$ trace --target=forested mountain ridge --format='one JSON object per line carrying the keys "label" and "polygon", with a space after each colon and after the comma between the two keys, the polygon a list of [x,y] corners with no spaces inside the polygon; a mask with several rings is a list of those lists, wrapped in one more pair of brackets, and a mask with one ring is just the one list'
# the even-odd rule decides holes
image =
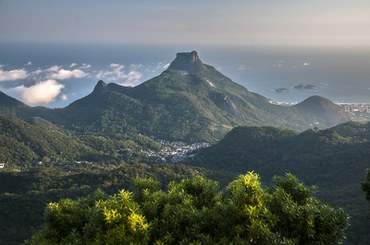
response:
{"label": "forested mountain ridge", "polygon": [[[72,161],[75,159],[85,159],[90,158],[94,155],[98,155],[98,151],[89,146],[83,142],[77,137],[51,123],[40,118],[33,118],[33,122],[31,123],[15,118],[0,116],[0,147],[1,161],[10,164],[15,163],[19,165],[23,165],[40,162],[48,163],[52,162],[61,164]],[[102,154],[100,157],[105,158]]]}
{"label": "forested mountain ridge", "polygon": [[[0,104],[0,113],[11,114],[27,119],[33,116],[37,116],[69,129],[79,132],[90,132],[119,137],[123,137],[130,133],[135,133],[168,140],[179,140],[187,142],[198,142],[203,141],[214,142],[220,138],[233,127],[240,125],[259,126],[275,126],[300,130],[316,127],[325,128],[338,124],[347,120],[347,116],[341,108],[328,100],[318,96],[309,99],[295,106],[282,106],[273,104],[266,98],[261,95],[251,92],[219,72],[213,67],[202,62],[197,52],[193,51],[189,53],[178,53],[175,59],[163,73],[133,88],[120,86],[116,84],[99,81],[91,94],[72,103],[67,107],[59,109],[48,109],[41,107],[31,108],[8,97],[9,105]],[[1,98],[6,96],[1,93]]]}
{"label": "forested mountain ridge", "polygon": [[15,168],[21,170],[26,170],[35,166],[44,164],[48,166],[51,164],[63,165],[75,162],[90,162],[99,163],[110,162],[131,161],[141,156],[141,151],[146,150],[159,151],[160,147],[158,143],[148,137],[139,134],[131,133],[119,139],[100,134],[92,133],[88,133],[82,134],[77,132],[73,132],[39,117],[29,117],[27,121],[11,116],[0,115],[0,162],[6,163],[7,168]]}
{"label": "forested mountain ridge", "polygon": [[[312,103],[301,110],[301,106],[287,107],[270,104],[268,99],[260,95],[249,91],[242,86],[235,83],[211,66],[205,64],[201,61],[197,52],[193,51],[189,53],[178,53],[176,58],[162,74],[147,81],[136,87],[130,88],[122,87],[115,84],[106,84],[100,80],[90,95],[75,102],[60,111],[63,116],[63,124],[71,128],[86,128],[86,122],[96,130],[116,135],[124,134],[129,131],[133,131],[146,135],[152,135],[158,138],[191,142],[202,141],[212,142],[219,138],[236,125],[272,125],[301,130],[315,126],[322,127],[329,127],[346,120],[346,116],[340,107],[332,103]],[[322,98],[316,97],[312,101]],[[324,113],[314,113],[318,111]],[[330,113],[330,118],[326,115]]]}
{"label": "forested mountain ridge", "polygon": [[[361,155],[361,153],[354,150],[360,148],[366,149],[370,143],[370,123],[347,122],[324,130],[312,129],[300,133],[293,130],[270,127],[237,127],[232,130],[218,143],[208,148],[199,150],[194,160],[195,163],[203,164],[207,162],[209,167],[216,168],[218,167],[236,169],[239,167],[244,168],[246,163],[258,165],[257,162],[250,161],[254,159],[261,161],[265,160],[269,162],[274,161],[282,161],[298,154],[304,154],[308,156],[318,156],[323,153],[328,153],[335,154],[336,152],[349,153]],[[224,165],[225,159],[234,165]],[[206,162],[202,160],[207,158]]]}
{"label": "forested mountain ridge", "polygon": [[248,170],[258,171],[264,179],[268,179],[275,175],[280,175],[290,171],[306,183],[317,185],[319,189],[319,198],[335,206],[344,207],[352,217],[348,236],[350,241],[355,244],[359,244],[370,239],[368,232],[370,224],[366,219],[367,205],[360,183],[364,181],[366,175],[366,171],[370,166],[370,123],[362,123],[349,122],[324,130],[310,130],[300,133],[290,130],[268,127],[237,127],[230,132],[218,143],[208,148],[199,150],[191,162],[195,165],[212,169],[232,172],[236,174]]}
{"label": "forested mountain ridge", "polygon": [[0,92],[0,114],[3,114],[7,116],[16,116],[25,119],[27,114],[28,113],[33,114],[32,112],[32,108],[29,106],[9,96],[1,91]]}

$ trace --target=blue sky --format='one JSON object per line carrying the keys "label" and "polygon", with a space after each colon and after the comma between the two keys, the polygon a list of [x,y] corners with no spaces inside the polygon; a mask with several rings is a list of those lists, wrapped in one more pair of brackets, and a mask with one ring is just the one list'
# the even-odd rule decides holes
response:
{"label": "blue sky", "polygon": [[[228,0],[103,0],[0,0],[0,90],[30,105],[43,105],[53,107],[63,106],[91,92],[98,79],[127,86],[134,86],[162,72],[178,51],[189,51],[203,47],[231,48],[229,46],[267,46],[285,46],[289,48],[293,46],[313,46],[334,47],[340,50],[344,47],[357,48],[366,56],[370,47],[370,0]],[[365,97],[370,99],[368,84],[368,57],[360,62],[351,64],[350,76],[351,86],[355,78],[362,93],[366,93]],[[264,60],[265,72],[287,69],[289,61],[277,56],[275,60]],[[259,70],[250,62],[237,64],[228,75],[234,75],[241,67],[245,73],[241,79],[248,81],[252,73]],[[293,70],[307,63],[302,71],[317,71],[306,54],[290,66]],[[318,78],[317,84],[328,83],[328,73],[335,75],[348,64],[339,67],[332,65],[337,61],[329,59],[328,64],[334,67]],[[290,86],[315,82],[303,80],[295,81],[292,77],[288,77],[293,71],[284,72],[286,83],[279,86]],[[153,55],[143,52],[137,54],[127,44],[139,44],[131,46],[142,50],[145,46],[156,47]],[[351,58],[344,55],[338,60],[349,63],[354,62]],[[118,54],[114,49],[118,46],[127,47]],[[272,83],[277,79],[274,75],[274,79],[266,78],[268,83]],[[250,82],[247,86],[261,87]],[[231,62],[222,57],[224,64]],[[83,50],[77,48],[88,46]],[[278,85],[269,87],[275,89]],[[356,68],[358,73],[352,72]],[[253,77],[258,80],[262,77]]]}
{"label": "blue sky", "polygon": [[306,45],[367,46],[370,42],[370,1],[364,0],[351,1],[347,0],[312,0],[308,1],[266,0],[262,1],[252,0],[211,0],[198,1],[192,0],[183,1],[165,0],[147,0],[131,1],[109,0],[104,1],[94,0],[85,1],[23,0],[0,0],[0,41],[76,42],[81,43],[91,42],[102,43],[137,43],[162,44],[171,43],[182,44],[186,43],[224,45]]}

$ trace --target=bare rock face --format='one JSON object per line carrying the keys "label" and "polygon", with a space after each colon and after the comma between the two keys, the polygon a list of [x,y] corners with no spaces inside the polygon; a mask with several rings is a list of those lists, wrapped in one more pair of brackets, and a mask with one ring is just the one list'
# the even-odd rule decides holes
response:
{"label": "bare rock face", "polygon": [[176,58],[177,59],[182,60],[189,63],[189,64],[198,62],[199,61],[200,61],[198,52],[196,51],[191,51],[193,52],[189,52],[177,53]]}
{"label": "bare rock face", "polygon": [[168,69],[169,70],[174,70],[185,71],[192,74],[198,72],[203,66],[203,64],[199,57],[199,55],[197,51],[193,51],[191,52],[187,52],[177,53],[176,58],[170,65]]}

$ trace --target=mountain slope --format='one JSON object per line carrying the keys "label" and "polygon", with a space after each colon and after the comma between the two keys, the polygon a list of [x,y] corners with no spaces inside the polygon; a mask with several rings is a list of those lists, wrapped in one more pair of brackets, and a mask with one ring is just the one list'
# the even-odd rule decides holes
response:
{"label": "mountain slope", "polygon": [[10,107],[8,108],[17,107],[26,107],[26,105],[11,97],[0,91],[0,103],[2,108],[3,108]]}
{"label": "mountain slope", "polygon": [[17,116],[25,118],[29,114],[31,113],[32,109],[32,108],[21,102],[11,97],[0,91],[0,114],[2,114],[12,116]]}
{"label": "mountain slope", "polygon": [[306,114],[313,116],[319,119],[323,119],[327,122],[332,125],[336,125],[344,122],[342,118],[346,118],[346,114],[343,109],[326,98],[319,96],[312,96],[297,105],[293,106]]}
{"label": "mountain slope", "polygon": [[271,104],[265,97],[249,91],[241,85],[235,83],[212,67],[203,63],[200,59],[197,52],[193,51],[189,53],[178,53],[176,58],[170,65],[168,69],[158,76],[151,79],[136,87],[130,88],[111,83],[107,84],[100,80],[91,94],[73,103],[57,112],[62,124],[71,129],[98,132],[118,137],[124,136],[128,131],[170,140],[195,141],[207,141],[211,142],[217,140],[233,127],[239,125],[262,125],[277,126],[302,130],[316,126],[323,128],[331,126],[346,120],[346,116],[339,107],[333,104],[328,107],[319,103],[311,106],[314,110],[327,112],[324,114],[313,113],[302,106],[288,107]]}
{"label": "mountain slope", "polygon": [[269,127],[238,127],[234,129],[223,139],[218,143],[208,148],[199,150],[192,162],[193,165],[218,170],[233,172],[239,174],[249,170],[253,170],[261,174],[263,179],[268,179],[275,175],[282,175],[287,172],[291,172],[308,184],[318,185],[319,191],[318,195],[320,199],[338,207],[344,207],[352,217],[349,237],[352,244],[362,244],[370,239],[368,232],[370,225],[366,219],[367,205],[364,195],[359,184],[365,179],[366,171],[370,166],[370,123],[365,124],[350,122],[324,130],[308,130],[302,133]]}
{"label": "mountain slope", "polygon": [[34,163],[41,161],[45,163],[53,162],[54,163],[63,163],[77,159],[86,158],[98,153],[92,148],[84,143],[76,137],[52,124],[42,119],[38,118],[33,118],[33,124],[14,118],[5,117],[0,115],[0,161],[9,164],[17,164],[23,166],[27,164]]}

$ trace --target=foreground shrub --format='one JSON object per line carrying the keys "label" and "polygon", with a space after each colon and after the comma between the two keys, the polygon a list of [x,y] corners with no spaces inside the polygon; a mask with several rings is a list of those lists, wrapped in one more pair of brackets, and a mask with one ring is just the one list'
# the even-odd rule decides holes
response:
{"label": "foreground shrub", "polygon": [[312,196],[313,190],[298,181],[295,176],[288,174],[284,177],[276,177],[274,186],[267,188],[262,187],[259,177],[256,173],[251,172],[238,177],[223,190],[219,190],[217,182],[201,177],[190,179],[183,179],[180,183],[171,182],[165,190],[160,190],[158,182],[152,179],[136,179],[134,191],[121,190],[118,194],[107,196],[99,190],[95,194],[75,200],[64,199],[56,203],[50,203],[47,207],[45,213],[45,227],[33,236],[28,244],[191,244],[223,244],[227,243],[240,244],[336,244],[341,243],[345,235],[344,231],[348,225],[348,216],[343,210],[330,207],[322,203]]}

